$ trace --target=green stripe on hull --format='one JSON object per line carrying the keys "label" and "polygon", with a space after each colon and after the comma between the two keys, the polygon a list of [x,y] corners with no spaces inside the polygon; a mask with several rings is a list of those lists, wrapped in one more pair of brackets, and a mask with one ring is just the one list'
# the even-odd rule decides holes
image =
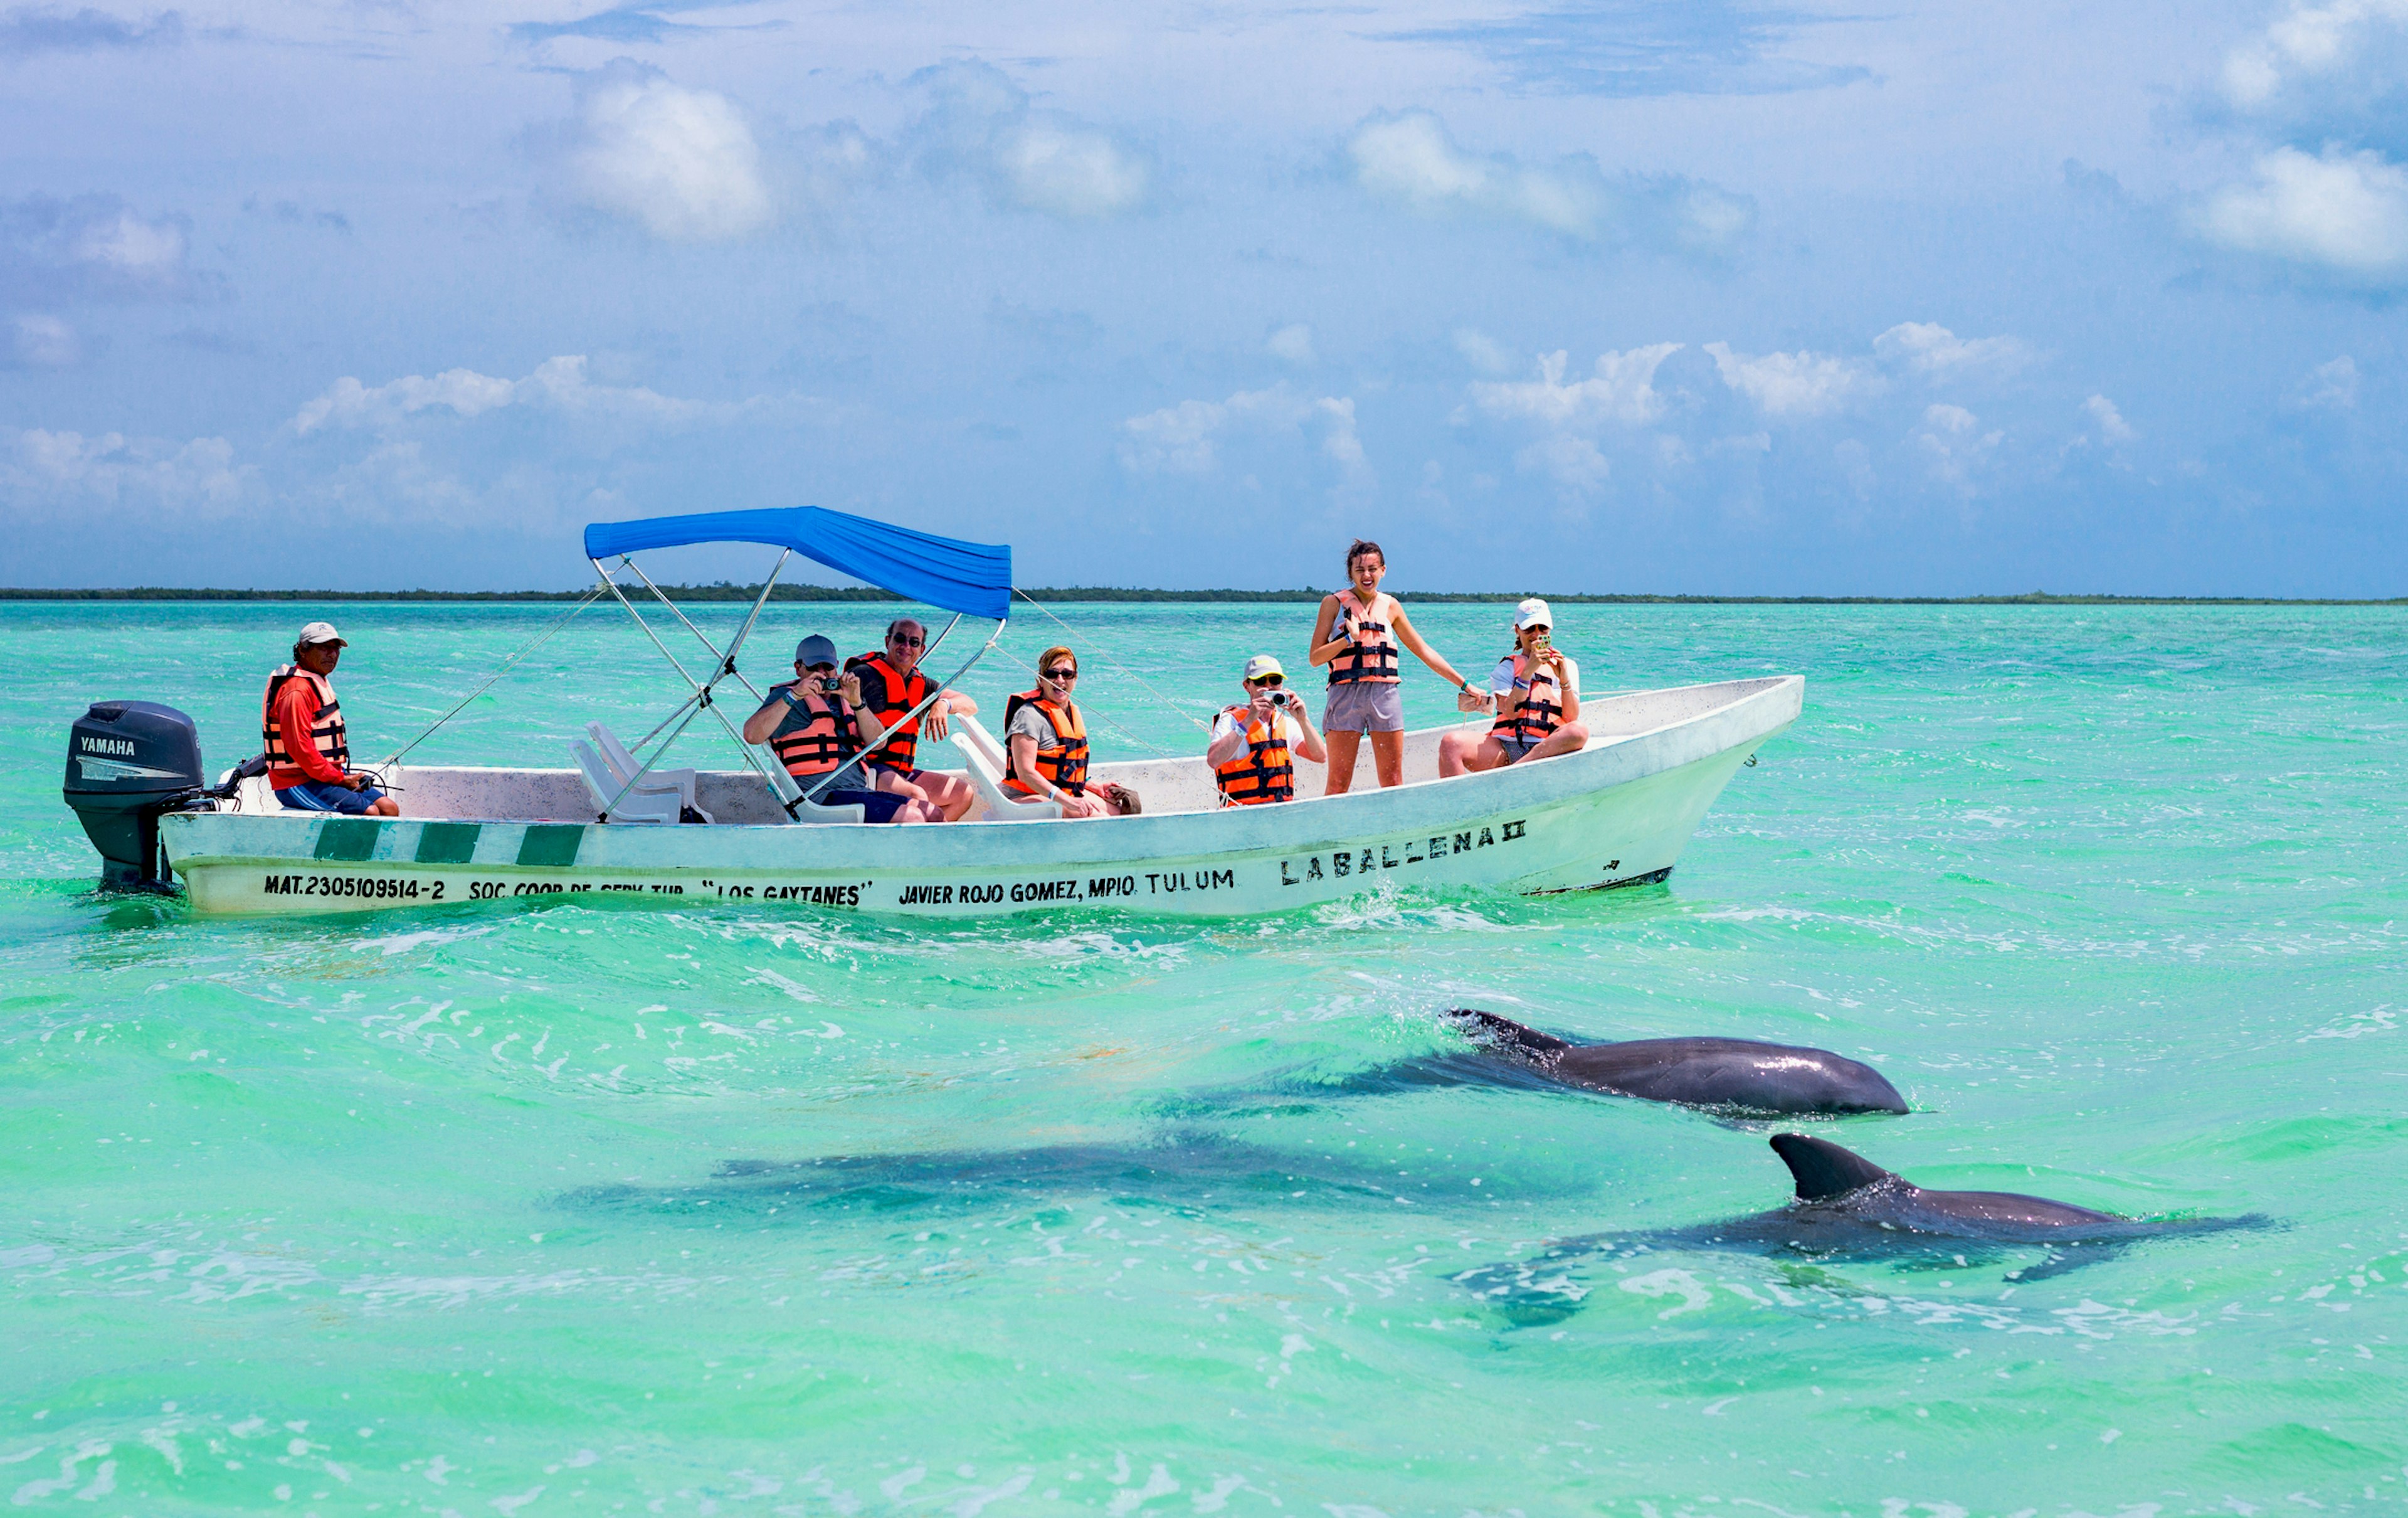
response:
{"label": "green stripe on hull", "polygon": [[415,856],[416,863],[437,865],[458,865],[471,863],[482,824],[472,823],[426,823],[423,826]]}
{"label": "green stripe on hull", "polygon": [[371,858],[383,824],[367,819],[326,819],[321,823],[313,857],[322,861],[364,861]]}
{"label": "green stripe on hull", "polygon": [[524,866],[566,867],[575,865],[586,830],[583,824],[532,824],[527,827],[515,863]]}

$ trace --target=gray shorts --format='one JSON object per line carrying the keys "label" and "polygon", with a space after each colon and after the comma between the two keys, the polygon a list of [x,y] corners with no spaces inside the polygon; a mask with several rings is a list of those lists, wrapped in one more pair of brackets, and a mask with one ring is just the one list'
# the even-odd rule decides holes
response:
{"label": "gray shorts", "polygon": [[1509,734],[1491,731],[1490,736],[1498,745],[1508,765],[1526,756],[1543,738],[1523,739]]}
{"label": "gray shorts", "polygon": [[1346,681],[1329,687],[1323,727],[1326,733],[1399,732],[1405,730],[1399,682]]}

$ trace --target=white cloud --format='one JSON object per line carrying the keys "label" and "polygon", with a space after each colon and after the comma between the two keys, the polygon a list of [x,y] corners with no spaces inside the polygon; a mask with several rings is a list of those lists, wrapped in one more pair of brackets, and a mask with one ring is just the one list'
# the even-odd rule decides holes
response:
{"label": "white cloud", "polygon": [[2357,407],[2360,375],[2353,358],[2347,354],[2313,368],[2300,387],[2297,404],[2305,408],[2353,409]]}
{"label": "white cloud", "polygon": [[1068,218],[1092,219],[1110,217],[1136,208],[1145,198],[1149,178],[1147,167],[1102,132],[1031,122],[1003,134],[996,156],[1018,203],[1025,208]]}
{"label": "white cloud", "polygon": [[1476,381],[1469,387],[1473,404],[1492,417],[1526,419],[1555,428],[1593,428],[1608,422],[1641,426],[1662,415],[1663,400],[1651,382],[1659,364],[1684,345],[1663,343],[1620,351],[1600,353],[1590,377],[1565,383],[1569,354],[1561,351],[1540,357],[1537,380],[1512,382]]}
{"label": "white cloud", "polygon": [[305,404],[292,420],[293,431],[305,436],[323,426],[390,425],[408,416],[438,407],[465,419],[513,405],[538,407],[562,414],[661,424],[674,423],[745,409],[747,406],[723,407],[662,395],[647,388],[596,385],[586,377],[586,357],[573,355],[550,358],[524,379],[510,381],[460,367],[431,377],[409,375],[372,388],[351,377],[338,380],[327,392]]}
{"label": "white cloud", "polygon": [[0,357],[0,367],[11,366],[42,368],[64,367],[75,363],[82,356],[82,346],[78,333],[68,322],[57,317],[44,314],[22,314],[9,322],[9,340],[5,357]]}
{"label": "white cloud", "polygon": [[1273,355],[1292,364],[1305,366],[1313,364],[1317,357],[1312,328],[1308,324],[1298,322],[1283,326],[1270,334],[1266,344],[1267,350]]}
{"label": "white cloud", "polygon": [[2408,173],[2372,151],[2350,153],[2329,148],[2320,157],[2283,146],[2258,157],[2254,181],[2227,188],[2211,197],[2200,214],[2200,227],[2210,238],[2234,249],[2323,266],[2353,278],[2387,281],[2408,276]]}
{"label": "white cloud", "polygon": [[1709,185],[1673,179],[1612,182],[1588,154],[1570,155],[1549,165],[1524,162],[1506,154],[1475,154],[1458,147],[1438,117],[1424,110],[1373,116],[1358,126],[1346,146],[1358,183],[1369,193],[1427,213],[1468,213],[1523,222],[1582,242],[1632,241],[1713,255],[1729,250],[1754,225],[1754,203]]}
{"label": "white cloud", "polygon": [[1590,497],[1601,493],[1611,474],[1611,465],[1592,439],[1561,432],[1535,441],[1515,453],[1516,465],[1528,472],[1541,473],[1554,480],[1568,498]]}
{"label": "white cloud", "polygon": [[1454,331],[1453,340],[1457,351],[1476,368],[1490,374],[1504,374],[1514,366],[1514,358],[1502,346],[1477,329],[1463,326]]}
{"label": "white cloud", "polygon": [[1973,475],[2004,437],[2001,430],[1981,431],[1978,417],[1963,408],[1948,404],[1935,404],[1926,408],[1921,426],[1912,437],[1924,452],[1935,478],[1970,497],[1974,492]]}
{"label": "white cloud", "polygon": [[2094,394],[2084,402],[2083,409],[2092,420],[2103,443],[2112,448],[2130,442],[2138,437],[2137,433],[2126,421],[2114,402],[2102,394]]}
{"label": "white cloud", "polygon": [[1873,341],[1875,354],[1885,362],[1901,365],[1917,373],[1939,380],[1975,376],[2004,376],[2028,365],[2033,355],[2025,344],[2011,336],[1971,339],[1960,338],[1946,327],[1934,323],[1910,322],[1898,324],[1879,335]]}
{"label": "white cloud", "polygon": [[1751,399],[1769,416],[1813,416],[1839,410],[1857,397],[1882,389],[1880,378],[1856,360],[1804,351],[1744,355],[1736,353],[1724,342],[1705,344],[1705,351],[1713,357],[1720,377],[1727,386]]}
{"label": "white cloud", "polygon": [[762,173],[760,150],[741,112],[726,97],[707,90],[681,87],[655,71],[624,60],[578,80],[574,140],[567,158],[575,193],[597,208],[638,220],[655,236],[671,241],[715,241],[742,236],[769,223],[775,209]]}
{"label": "white cloud", "polygon": [[1125,466],[1139,474],[1177,473],[1202,475],[1217,470],[1222,442],[1235,433],[1302,434],[1309,426],[1320,430],[1320,450],[1353,481],[1368,480],[1369,467],[1358,436],[1352,397],[1311,396],[1283,382],[1262,391],[1235,393],[1223,402],[1190,400],[1123,422],[1120,455]]}
{"label": "white cloud", "polygon": [[2320,5],[2292,0],[2290,7],[2259,36],[2228,51],[2222,72],[2223,92],[2230,104],[2247,110],[2273,107],[2284,93],[2324,84],[2361,64],[2370,52],[2382,52],[2384,43],[2395,40],[2379,35],[2408,24],[2408,0],[2339,0]]}
{"label": "white cloud", "polygon": [[129,438],[117,432],[91,437],[76,432],[30,429],[0,433],[0,500],[30,515],[63,515],[99,504],[159,504],[215,516],[232,509],[245,498],[256,470],[235,464],[233,447],[222,437],[195,438],[179,446],[161,439]]}
{"label": "white cloud", "polygon": [[997,203],[1071,220],[1101,220],[1141,209],[1151,192],[1153,170],[1145,156],[1104,130],[1059,113],[1035,111],[1027,93],[992,64],[973,61],[947,64],[921,71],[910,81],[931,96],[931,107],[905,134],[914,159],[924,171],[938,179],[966,178],[981,185]]}
{"label": "white cloud", "polygon": [[0,205],[0,278],[17,298],[137,300],[190,298],[206,284],[189,269],[190,235],[184,219],[176,216],[146,217],[114,195],[88,195],[66,199],[37,195]]}

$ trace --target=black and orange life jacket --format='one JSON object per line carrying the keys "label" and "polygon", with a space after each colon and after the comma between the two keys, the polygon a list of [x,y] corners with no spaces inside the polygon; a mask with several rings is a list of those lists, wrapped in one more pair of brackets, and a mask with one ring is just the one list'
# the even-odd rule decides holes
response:
{"label": "black and orange life jacket", "polygon": [[1515,682],[1522,692],[1520,703],[1512,718],[1500,715],[1492,726],[1492,735],[1502,738],[1509,738],[1524,744],[1536,744],[1563,724],[1563,692],[1550,666],[1534,663],[1517,650],[1512,656]]}
{"label": "black and orange life jacket", "polygon": [[329,681],[323,677],[293,664],[273,670],[265,687],[262,709],[263,742],[273,778],[274,771],[299,772],[299,762],[287,747],[274,713],[278,696],[287,683],[297,679],[314,685],[321,705],[310,728],[311,744],[317,753],[337,768],[348,770],[349,753],[346,724]]}
{"label": "black and orange life jacket", "polygon": [[916,743],[922,723],[918,715],[897,725],[899,719],[927,697],[932,685],[916,666],[907,680],[880,654],[872,655],[856,666],[879,672],[886,704],[869,709],[887,734],[873,751],[869,763],[906,772],[916,768]]}
{"label": "black and orange life jacket", "polygon": [[853,725],[852,709],[839,698],[797,690],[794,709],[767,741],[789,775],[799,779],[825,774],[837,768],[860,750],[859,738]]}
{"label": "black and orange life jacket", "polygon": [[[1076,796],[1083,794],[1088,767],[1089,745],[1082,716],[1073,704],[1056,703],[1035,690],[1009,697],[1006,714],[1006,747],[1009,754],[1010,722],[1022,707],[1034,705],[1047,719],[1062,746],[1051,754],[1040,746],[1035,756],[1035,768],[1051,785]],[[1016,763],[1003,780],[1005,787],[1018,794],[1031,795],[1044,794],[1016,772]]]}
{"label": "black and orange life jacket", "polygon": [[1353,645],[1333,657],[1329,666],[1328,684],[1333,685],[1354,682],[1391,683],[1400,682],[1398,649],[1390,624],[1377,620],[1373,613],[1386,597],[1377,593],[1367,606],[1353,588],[1339,594],[1340,614],[1352,621]]}
{"label": "black and orange life jacket", "polygon": [[1215,780],[1225,806],[1262,804],[1294,799],[1293,765],[1282,721],[1267,724],[1255,719],[1250,706],[1230,706],[1224,712],[1234,719],[1245,734],[1248,747],[1246,754],[1215,767]]}

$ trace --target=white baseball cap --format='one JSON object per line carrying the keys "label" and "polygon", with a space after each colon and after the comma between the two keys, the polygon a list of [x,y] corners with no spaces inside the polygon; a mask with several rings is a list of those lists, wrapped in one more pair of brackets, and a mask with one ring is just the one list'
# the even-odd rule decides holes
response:
{"label": "white baseball cap", "polygon": [[330,643],[347,647],[347,641],[341,637],[335,627],[329,622],[316,621],[306,624],[300,631],[296,643],[304,646]]}
{"label": "white baseball cap", "polygon": [[1544,599],[1533,597],[1521,601],[1516,607],[1513,624],[1517,632],[1542,625],[1552,628],[1553,621],[1550,608]]}
{"label": "white baseball cap", "polygon": [[1284,679],[1284,668],[1273,655],[1259,654],[1250,658],[1243,668],[1243,680],[1253,682],[1275,675]]}

